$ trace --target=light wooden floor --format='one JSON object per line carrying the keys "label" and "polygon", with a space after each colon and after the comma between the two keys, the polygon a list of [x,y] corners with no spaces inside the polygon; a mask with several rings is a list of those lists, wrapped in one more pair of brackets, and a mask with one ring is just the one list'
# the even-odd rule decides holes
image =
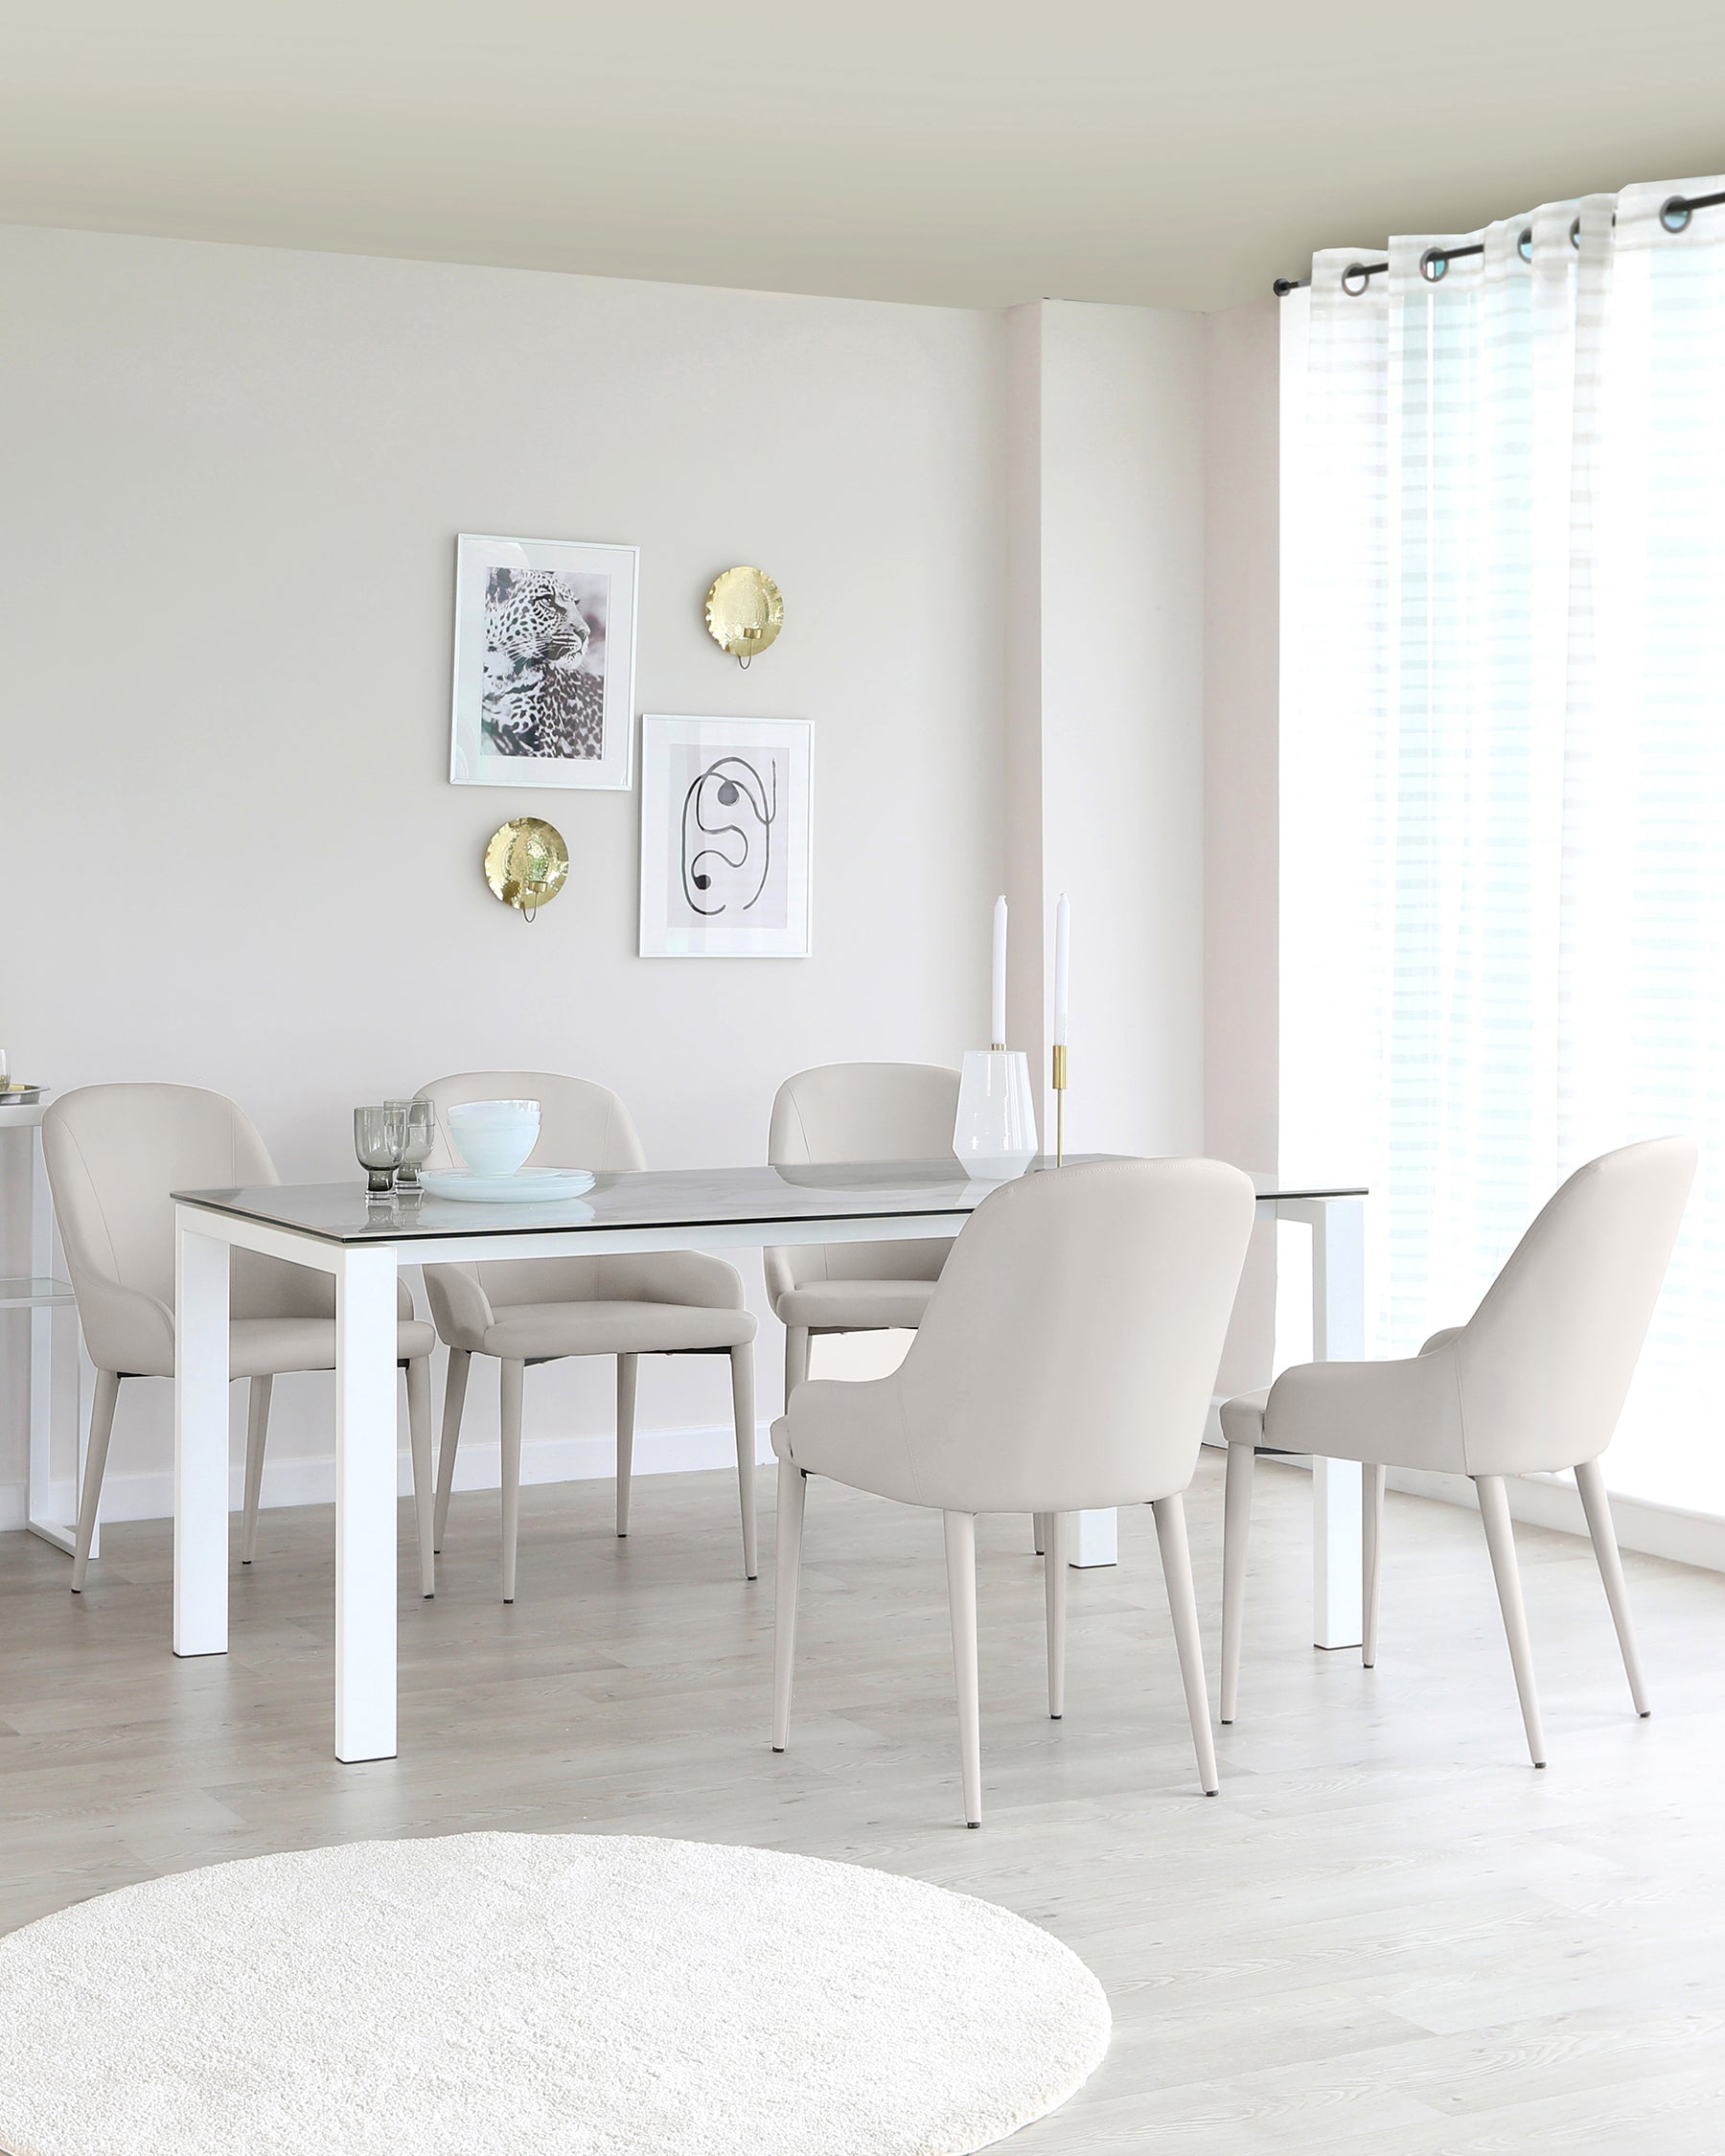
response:
{"label": "light wooden floor", "polygon": [[[402,1756],[344,1769],[330,1757],[331,1514],[321,1509],[265,1514],[257,1567],[236,1576],[232,1654],[179,1663],[167,1651],[170,1529],[162,1523],[108,1528],[87,1595],[68,1595],[66,1560],[25,1535],[0,1536],[0,1929],[146,1874],[317,1843],[477,1828],[635,1831],[759,1844],[885,1867],[1000,1900],[1069,1940],[1107,1984],[1116,2019],[1112,2055],[1079,2099],[1011,2144],[1030,2154],[1508,2156],[1596,2148],[1621,2156],[1717,2156],[1725,2143],[1725,1577],[1629,1559],[1656,1715],[1634,1719],[1586,1546],[1531,1530],[1521,1537],[1552,1764],[1529,1768],[1476,1517],[1392,1496],[1380,1668],[1308,1646],[1307,1479],[1265,1463],[1259,1501],[1242,1724],[1222,1735],[1223,1796],[1197,1795],[1148,1512],[1124,1516],[1118,1569],[1074,1576],[1068,1718],[1045,1718],[1039,1571],[1019,1521],[984,1523],[982,1595],[985,1826],[960,1826],[938,1521],[816,1484],[811,1491],[797,1711],[787,1756],[768,1751],[770,1580],[741,1582],[730,1483],[718,1475],[641,1480],[630,1542],[611,1536],[609,1483],[525,1492],[519,1603],[495,1601],[495,1497],[457,1497],[437,1601],[403,1598]],[[1190,1508],[1213,1676],[1220,1470],[1208,1455]]]}

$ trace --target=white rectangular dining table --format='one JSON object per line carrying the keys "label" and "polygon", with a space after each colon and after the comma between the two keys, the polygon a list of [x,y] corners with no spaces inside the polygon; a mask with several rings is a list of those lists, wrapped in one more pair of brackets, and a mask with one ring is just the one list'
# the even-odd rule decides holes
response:
{"label": "white rectangular dining table", "polygon": [[[967,1181],[952,1160],[604,1174],[583,1198],[552,1205],[472,1204],[433,1197],[370,1199],[360,1184],[284,1185],[176,1192],[176,1334],[173,1579],[173,1652],[184,1657],[225,1653],[228,1630],[229,1426],[228,1252],[244,1249],[333,1274],[336,1315],[334,1754],[344,1763],[393,1757],[397,1749],[398,1430],[396,1401],[397,1273],[402,1265],[952,1237],[996,1184]],[[1260,1214],[1304,1222],[1314,1232],[1314,1354],[1335,1357],[1361,1353],[1363,1188],[1255,1176]],[[1314,1462],[1316,1635],[1320,1646],[1359,1643],[1360,1470],[1343,1462]]]}

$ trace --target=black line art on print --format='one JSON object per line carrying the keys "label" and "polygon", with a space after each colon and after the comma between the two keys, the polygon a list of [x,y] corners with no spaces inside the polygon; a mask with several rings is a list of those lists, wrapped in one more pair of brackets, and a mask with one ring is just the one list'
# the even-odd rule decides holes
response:
{"label": "black line art on print", "polygon": [[[770,872],[772,826],[777,814],[776,760],[767,759],[767,780],[752,763],[741,756],[727,754],[718,758],[693,779],[685,794],[681,822],[681,876],[684,901],[695,913],[710,918],[730,909],[731,900],[722,896],[716,905],[702,902],[714,893],[715,877],[720,867],[739,876],[750,872],[752,852],[759,851],[759,876],[737,910],[749,910],[761,897]],[[752,816],[758,836],[739,816]]]}

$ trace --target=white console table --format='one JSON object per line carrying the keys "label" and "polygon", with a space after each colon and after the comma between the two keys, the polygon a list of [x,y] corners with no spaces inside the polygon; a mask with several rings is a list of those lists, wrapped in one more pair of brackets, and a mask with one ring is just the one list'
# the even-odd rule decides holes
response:
{"label": "white console table", "polygon": [[29,1311],[30,1319],[28,1365],[29,1434],[26,1523],[30,1530],[68,1553],[73,1552],[78,1491],[81,1483],[85,1437],[82,1411],[81,1358],[75,1358],[73,1384],[72,1494],[71,1518],[55,1518],[53,1471],[55,1449],[54,1382],[56,1329],[70,1322],[76,1328],[76,1312],[71,1285],[55,1274],[56,1240],[53,1211],[40,1141],[40,1131],[47,1096],[34,1102],[0,1108],[0,1135],[29,1146],[29,1273],[0,1278],[0,1311]]}

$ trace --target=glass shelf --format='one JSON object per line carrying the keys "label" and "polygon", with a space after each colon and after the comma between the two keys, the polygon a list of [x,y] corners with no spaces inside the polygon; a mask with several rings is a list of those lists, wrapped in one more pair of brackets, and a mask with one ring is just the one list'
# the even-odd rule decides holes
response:
{"label": "glass shelf", "polygon": [[74,1297],[73,1290],[68,1283],[50,1276],[0,1276],[0,1310],[42,1307],[72,1302]]}

